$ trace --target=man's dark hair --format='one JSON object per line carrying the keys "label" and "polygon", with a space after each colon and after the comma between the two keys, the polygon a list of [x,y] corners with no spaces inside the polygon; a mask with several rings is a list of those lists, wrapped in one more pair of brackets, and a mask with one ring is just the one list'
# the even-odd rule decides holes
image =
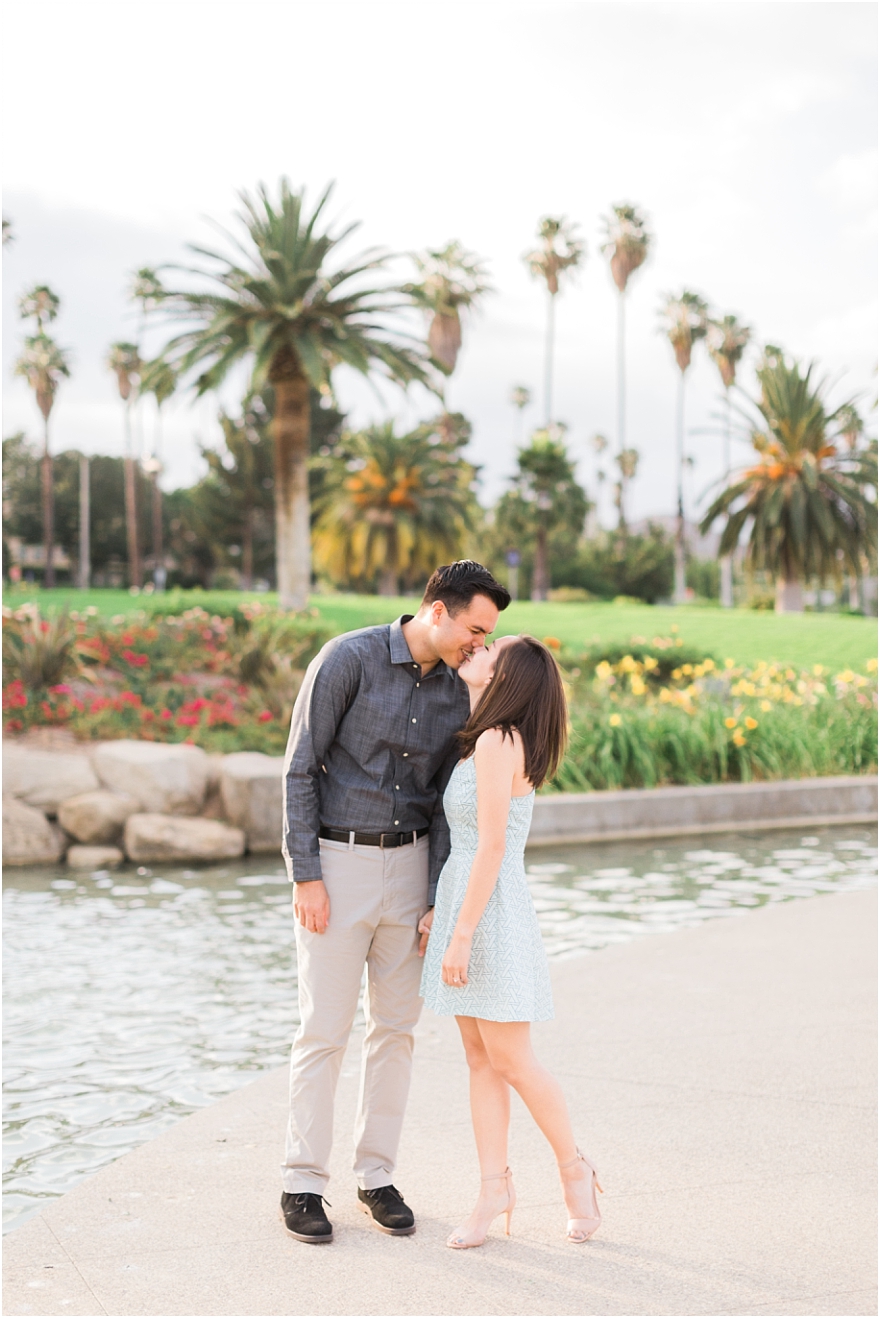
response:
{"label": "man's dark hair", "polygon": [[443,602],[452,617],[468,607],[475,595],[483,595],[490,599],[500,612],[510,604],[510,595],[506,588],[498,582],[487,568],[472,560],[461,560],[455,563],[438,567],[431,576],[427,584],[422,602],[422,606],[429,605],[438,600]]}

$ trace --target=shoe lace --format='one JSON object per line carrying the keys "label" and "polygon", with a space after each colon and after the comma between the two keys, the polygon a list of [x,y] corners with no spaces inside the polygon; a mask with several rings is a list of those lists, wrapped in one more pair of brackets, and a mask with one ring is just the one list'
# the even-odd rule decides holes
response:
{"label": "shoe lace", "polygon": [[367,1192],[371,1197],[380,1201],[385,1201],[391,1199],[402,1203],[404,1202],[402,1194],[393,1185],[389,1185]]}
{"label": "shoe lace", "polygon": [[293,1201],[293,1206],[296,1210],[300,1210],[304,1213],[310,1211],[311,1206],[309,1200],[317,1200],[319,1205],[323,1203],[332,1208],[332,1204],[321,1195],[307,1192],[303,1192],[294,1196]]}

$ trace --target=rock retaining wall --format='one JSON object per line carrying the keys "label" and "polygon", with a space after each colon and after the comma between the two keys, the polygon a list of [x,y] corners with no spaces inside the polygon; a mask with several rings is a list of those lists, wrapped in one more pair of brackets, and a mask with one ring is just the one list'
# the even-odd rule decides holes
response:
{"label": "rock retaining wall", "polygon": [[[50,750],[7,741],[3,749],[3,862],[8,865],[53,864],[65,857],[72,868],[111,868],[127,859],[135,863],[228,860],[249,851],[279,854],[283,802],[282,759],[250,751],[214,757],[193,746],[120,740],[72,750]],[[663,788],[539,797],[528,842],[531,846],[788,826],[873,822],[877,817],[877,777],[863,776],[762,783]]]}

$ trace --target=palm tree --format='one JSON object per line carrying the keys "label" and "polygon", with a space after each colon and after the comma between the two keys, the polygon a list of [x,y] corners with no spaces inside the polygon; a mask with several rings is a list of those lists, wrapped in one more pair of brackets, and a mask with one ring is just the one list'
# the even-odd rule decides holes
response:
{"label": "palm tree", "polygon": [[325,483],[314,534],[314,554],[318,566],[336,581],[353,580],[368,586],[378,577],[380,595],[397,595],[401,581],[410,586],[429,575],[439,560],[460,556],[465,535],[474,522],[476,469],[460,455],[470,436],[470,428],[459,414],[442,413],[440,417],[404,435],[396,435],[392,421],[345,437],[326,461]]}
{"label": "palm tree", "polygon": [[527,387],[521,385],[515,386],[511,391],[510,400],[512,404],[517,411],[519,419],[518,424],[518,442],[522,443],[524,440],[524,410],[532,401],[531,391]]}
{"label": "palm tree", "polygon": [[618,527],[625,544],[626,522],[624,497],[627,483],[634,479],[636,475],[640,456],[638,450],[631,448],[626,448],[614,456],[621,476],[615,486],[615,493],[618,512]]}
{"label": "palm tree", "polygon": [[548,427],[552,424],[555,319],[555,299],[560,289],[560,276],[567,270],[574,270],[586,256],[586,245],[575,236],[575,226],[562,217],[545,217],[539,222],[538,235],[540,245],[523,257],[532,275],[545,281],[548,292],[548,305],[545,356],[545,422]]}
{"label": "palm tree", "polygon": [[37,334],[26,338],[23,352],[14,366],[15,374],[24,378],[33,390],[44,424],[44,445],[41,463],[41,487],[43,542],[45,561],[44,583],[49,589],[55,585],[54,564],[54,491],[53,468],[49,437],[49,420],[58,387],[62,379],[70,376],[69,354],[61,348],[40,328]]}
{"label": "palm tree", "polygon": [[430,315],[428,345],[432,362],[447,377],[454,371],[462,342],[461,311],[476,306],[485,294],[492,291],[482,259],[464,249],[460,242],[452,241],[443,248],[414,254],[413,258],[422,277],[421,282],[405,285],[403,290]]}
{"label": "palm tree", "polygon": [[583,530],[589,503],[575,476],[575,466],[560,435],[560,427],[535,431],[528,445],[520,449],[517,458],[519,468],[512,487],[499,501],[496,518],[499,528],[512,543],[522,544],[525,539],[534,544],[531,598],[535,601],[546,601],[550,585],[550,539],[554,532],[564,531],[576,539]]}
{"label": "palm tree", "polygon": [[[710,319],[707,334],[707,345],[710,355],[718,367],[725,392],[724,469],[724,480],[729,480],[731,468],[730,444],[731,438],[731,409],[730,390],[735,385],[737,367],[752,336],[751,328],[741,324],[735,315],[729,314],[719,319]],[[723,555],[720,560],[720,599],[723,607],[733,607],[732,579],[732,558],[728,555]]]}
{"label": "palm tree", "polygon": [[37,335],[42,334],[44,330],[44,325],[51,322],[56,318],[60,305],[60,299],[47,285],[36,285],[19,297],[19,313],[22,319],[35,319],[37,324]]}
{"label": "palm tree", "polygon": [[275,450],[276,546],[279,601],[282,608],[301,609],[306,605],[310,581],[308,466],[310,427],[310,386],[329,395],[333,370],[343,363],[366,375],[378,367],[395,383],[428,382],[425,358],[416,344],[387,328],[386,318],[409,305],[400,286],[372,286],[374,275],[385,268],[388,257],[374,249],[349,264],[331,265],[331,256],[356,225],[334,234],[321,227],[331,188],[326,189],[310,214],[306,214],[304,191],[294,192],[283,178],[277,205],[261,183],[255,197],[242,192],[244,237],[232,255],[198,247],[190,249],[210,264],[187,271],[211,282],[208,291],[164,290],[160,304],[189,327],[169,342],[164,353],[182,376],[199,369],[194,388],[199,395],[216,388],[239,363],[247,361],[252,367],[251,391],[255,393],[268,381],[276,396],[272,426]]}
{"label": "palm tree", "polygon": [[683,602],[686,596],[685,569],[685,528],[683,483],[684,465],[684,423],[685,373],[690,366],[693,344],[706,336],[708,325],[708,305],[702,296],[684,289],[680,295],[665,295],[661,311],[662,327],[672,345],[680,373],[677,406],[677,525],[675,547],[675,574],[674,597],[677,602]]}
{"label": "palm tree", "polygon": [[776,611],[799,612],[803,611],[803,581],[810,577],[839,577],[842,562],[857,576],[862,554],[877,551],[876,498],[867,493],[877,485],[877,450],[850,451],[844,428],[851,423],[849,404],[828,413],[825,406],[826,382],[813,380],[814,363],[802,374],[798,362],[790,364],[776,355],[758,370],[760,397],[754,405],[757,416],[749,423],[757,460],[717,496],[700,526],[704,533],[718,516],[727,515],[720,548],[722,553],[732,553],[746,524],[751,523],[746,562],[750,570],[770,571],[777,579]]}
{"label": "palm tree", "polygon": [[173,368],[161,357],[150,362],[142,363],[139,392],[142,397],[150,393],[155,399],[156,413],[152,452],[141,464],[151,480],[151,514],[152,536],[153,581],[157,590],[164,589],[166,572],[163,561],[163,532],[162,495],[159,477],[163,469],[161,456],[162,442],[162,407],[173,395],[177,385],[177,378]]}
{"label": "palm tree", "polygon": [[[617,440],[618,456],[626,450],[625,329],[625,298],[629,278],[647,259],[653,238],[647,228],[647,219],[637,207],[625,203],[611,207],[611,214],[603,218],[606,240],[600,250],[610,257],[611,274],[618,291],[617,350]],[[625,524],[625,478],[622,474],[620,499],[621,521]]]}
{"label": "palm tree", "polygon": [[128,342],[117,342],[111,345],[106,363],[109,369],[115,373],[120,397],[124,405],[125,429],[124,488],[129,586],[139,588],[142,584],[142,567],[138,531],[136,469],[132,446],[131,411],[137,396],[137,389],[143,364],[136,345]]}

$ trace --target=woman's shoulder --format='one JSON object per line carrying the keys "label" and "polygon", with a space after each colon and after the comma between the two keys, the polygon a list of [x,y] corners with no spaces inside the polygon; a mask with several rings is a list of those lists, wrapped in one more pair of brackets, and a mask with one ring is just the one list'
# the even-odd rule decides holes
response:
{"label": "woman's shoulder", "polygon": [[497,759],[510,760],[513,764],[523,757],[523,744],[519,731],[515,728],[505,730],[499,727],[485,729],[478,737],[475,744],[475,755],[481,759]]}

